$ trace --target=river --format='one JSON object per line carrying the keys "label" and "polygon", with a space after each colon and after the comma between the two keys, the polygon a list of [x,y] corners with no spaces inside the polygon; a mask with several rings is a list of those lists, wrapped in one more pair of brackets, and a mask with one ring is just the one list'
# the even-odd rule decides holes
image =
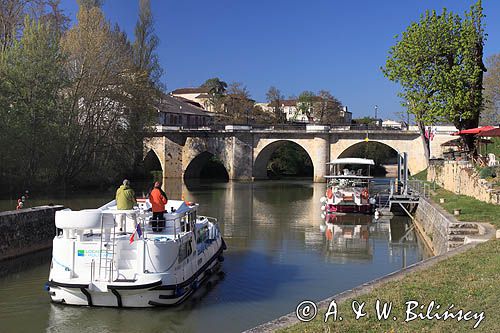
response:
{"label": "river", "polygon": [[[228,248],[223,265],[223,273],[213,279],[211,285],[201,288],[179,307],[164,309],[123,309],[76,307],[51,304],[43,286],[47,279],[50,262],[50,250],[0,263],[0,331],[9,332],[238,332],[293,311],[302,300],[320,300],[419,261],[428,256],[416,234],[409,228],[409,219],[401,216],[373,221],[373,216],[359,215],[338,216],[334,225],[327,226],[321,217],[319,198],[324,195],[324,184],[301,181],[263,181],[261,182],[195,183],[188,185],[177,183],[167,183],[167,194],[173,198],[184,194],[186,200],[200,202],[200,213],[218,218]],[[97,207],[113,198],[113,192],[97,194],[84,194],[72,198],[28,199],[32,205],[50,202],[61,203],[74,209]],[[12,204],[12,201],[0,201],[0,209]]]}

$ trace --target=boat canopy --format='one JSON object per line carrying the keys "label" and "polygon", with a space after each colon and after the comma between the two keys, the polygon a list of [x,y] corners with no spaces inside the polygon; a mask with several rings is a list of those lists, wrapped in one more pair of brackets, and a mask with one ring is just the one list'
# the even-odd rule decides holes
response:
{"label": "boat canopy", "polygon": [[374,161],[372,159],[356,158],[341,158],[330,161],[326,164],[329,165],[333,165],[350,164],[369,165],[375,165]]}
{"label": "boat canopy", "polygon": [[368,176],[350,175],[326,175],[328,176],[323,176],[327,179],[347,179],[356,180],[354,179],[362,180],[366,180],[373,179],[373,177],[372,176]]}

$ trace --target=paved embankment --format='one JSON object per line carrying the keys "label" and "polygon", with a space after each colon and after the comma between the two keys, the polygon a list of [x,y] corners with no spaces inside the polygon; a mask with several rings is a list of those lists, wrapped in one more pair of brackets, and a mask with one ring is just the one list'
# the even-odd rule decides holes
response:
{"label": "paved embankment", "polygon": [[42,249],[50,248],[56,232],[54,221],[56,211],[65,208],[62,206],[41,206],[21,210],[0,212],[0,260],[11,258],[38,251]]}

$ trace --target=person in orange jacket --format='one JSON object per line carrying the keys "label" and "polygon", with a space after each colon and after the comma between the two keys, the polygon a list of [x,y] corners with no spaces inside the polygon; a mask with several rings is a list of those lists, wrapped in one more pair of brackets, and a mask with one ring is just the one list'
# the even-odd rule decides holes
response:
{"label": "person in orange jacket", "polygon": [[162,232],[165,225],[164,215],[165,211],[165,206],[169,200],[166,195],[161,189],[161,182],[154,182],[154,186],[149,195],[149,200],[152,206],[153,217],[151,223],[153,232]]}

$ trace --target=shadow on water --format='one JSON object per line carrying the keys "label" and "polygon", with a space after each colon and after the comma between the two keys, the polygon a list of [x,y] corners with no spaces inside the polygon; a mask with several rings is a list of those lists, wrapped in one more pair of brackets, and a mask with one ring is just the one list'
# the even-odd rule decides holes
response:
{"label": "shadow on water", "polygon": [[[241,312],[238,316],[243,316],[244,310],[248,305],[272,300],[279,296],[278,292],[281,284],[295,281],[299,268],[292,265],[275,263],[270,256],[250,250],[241,256],[228,256],[222,267],[223,271],[215,274],[184,302],[178,306],[162,308],[134,309],[121,309],[76,307],[51,304],[47,332],[138,332],[144,330],[146,326],[148,332],[186,332],[239,331],[233,328],[239,325],[229,321],[227,313],[221,318],[221,306],[238,307]],[[84,326],[82,322],[92,323],[92,327]],[[204,321],[207,315],[212,319]],[[219,316],[221,320],[212,320]],[[231,290],[226,286],[231,285]],[[245,324],[240,329],[249,325]]]}
{"label": "shadow on water", "polygon": [[47,271],[49,268],[51,257],[52,249],[46,249],[34,253],[11,259],[5,260],[0,262],[0,277],[6,276],[12,274],[16,274],[30,269],[36,266],[47,265]]}

